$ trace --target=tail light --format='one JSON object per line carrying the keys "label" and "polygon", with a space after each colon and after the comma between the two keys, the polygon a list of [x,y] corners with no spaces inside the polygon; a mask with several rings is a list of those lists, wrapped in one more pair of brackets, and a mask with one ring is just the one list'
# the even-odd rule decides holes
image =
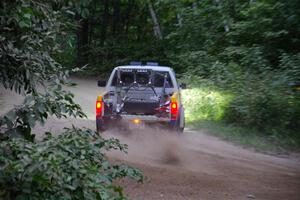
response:
{"label": "tail light", "polygon": [[101,117],[102,116],[103,104],[102,97],[100,96],[98,96],[96,103],[96,115],[97,117]]}
{"label": "tail light", "polygon": [[174,99],[172,99],[171,102],[170,106],[171,120],[175,120],[177,119],[178,111],[178,104],[176,100]]}

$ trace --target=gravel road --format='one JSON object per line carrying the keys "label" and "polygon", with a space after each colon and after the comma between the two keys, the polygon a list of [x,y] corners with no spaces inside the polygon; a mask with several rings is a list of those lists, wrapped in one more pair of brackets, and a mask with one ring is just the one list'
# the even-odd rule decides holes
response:
{"label": "gravel road", "polygon": [[[260,153],[247,149],[241,147],[206,134],[199,130],[188,129],[179,137],[165,131],[157,129],[148,129],[125,134],[115,130],[104,133],[104,137],[118,137],[122,142],[129,145],[128,154],[123,154],[116,152],[109,152],[109,156],[112,161],[125,163],[140,168],[144,173],[146,179],[143,185],[130,180],[123,180],[119,183],[124,186],[127,194],[134,199],[151,199],[180,200],[194,199],[201,200],[239,200],[248,199],[271,200],[300,200],[300,160],[293,156],[273,156]],[[64,127],[73,124],[82,127],[86,127],[95,129],[94,109],[96,96],[102,91],[96,85],[96,80],[92,79],[89,80],[73,79],[78,85],[70,89],[75,95],[76,102],[80,104],[88,117],[87,119],[49,119],[44,127],[39,126],[35,128],[35,132],[40,134],[46,130],[50,130],[57,133]],[[13,105],[21,103],[23,98],[20,96],[2,89],[0,92],[1,107],[0,114],[7,112]]]}

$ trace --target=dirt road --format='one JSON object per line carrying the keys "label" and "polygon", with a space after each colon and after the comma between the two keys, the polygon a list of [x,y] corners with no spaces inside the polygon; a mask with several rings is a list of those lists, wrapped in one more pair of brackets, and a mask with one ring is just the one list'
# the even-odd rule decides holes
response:
{"label": "dirt road", "polygon": [[[139,184],[129,180],[124,180],[120,182],[125,188],[126,193],[134,199],[146,199],[185,200],[189,199],[210,200],[214,199],[219,200],[227,200],[231,199],[236,200],[250,199],[271,200],[300,200],[300,161],[293,156],[279,157],[262,154],[232,144],[202,133],[201,130],[186,130],[184,134],[179,137],[164,131],[150,130],[135,131],[130,134],[124,134],[117,131],[106,132],[104,137],[110,137],[112,136],[120,138],[121,142],[128,144],[129,148],[128,154],[121,154],[117,152],[112,152],[108,155],[113,161],[126,163],[139,168],[144,172],[146,179],[144,184]],[[95,99],[100,90],[96,85],[96,80],[83,80],[75,79],[78,85],[70,90],[74,92],[76,101],[82,105],[83,110],[87,113],[88,119],[83,120],[69,119],[64,120],[50,119],[45,127],[38,127],[34,130],[39,133],[48,130],[58,132],[65,126],[69,126],[73,123],[78,126],[83,126],[95,129],[94,112]],[[7,111],[13,104],[21,102],[22,98],[17,95],[7,92],[1,91],[1,113]]]}

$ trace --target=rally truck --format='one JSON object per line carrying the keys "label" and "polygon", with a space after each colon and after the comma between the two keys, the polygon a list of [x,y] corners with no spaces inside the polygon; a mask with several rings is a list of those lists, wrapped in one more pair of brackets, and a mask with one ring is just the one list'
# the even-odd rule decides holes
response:
{"label": "rally truck", "polygon": [[100,87],[105,87],[105,92],[97,97],[96,104],[96,128],[98,132],[102,132],[113,127],[126,127],[130,129],[138,129],[142,127],[159,125],[157,126],[160,127],[169,129],[179,133],[183,132],[185,125],[185,120],[184,109],[181,98],[181,89],[185,89],[185,84],[178,84],[174,71],[171,67],[159,66],[158,63],[148,62],[144,65],[140,62],[131,62],[130,65],[115,67],[107,81],[100,80],[97,85]]}

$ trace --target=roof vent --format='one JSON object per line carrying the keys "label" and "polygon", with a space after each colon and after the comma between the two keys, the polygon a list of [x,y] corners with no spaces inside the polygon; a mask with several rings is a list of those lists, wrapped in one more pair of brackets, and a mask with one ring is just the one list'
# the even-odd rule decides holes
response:
{"label": "roof vent", "polygon": [[160,65],[156,62],[147,62],[146,65],[149,66],[157,66]]}

